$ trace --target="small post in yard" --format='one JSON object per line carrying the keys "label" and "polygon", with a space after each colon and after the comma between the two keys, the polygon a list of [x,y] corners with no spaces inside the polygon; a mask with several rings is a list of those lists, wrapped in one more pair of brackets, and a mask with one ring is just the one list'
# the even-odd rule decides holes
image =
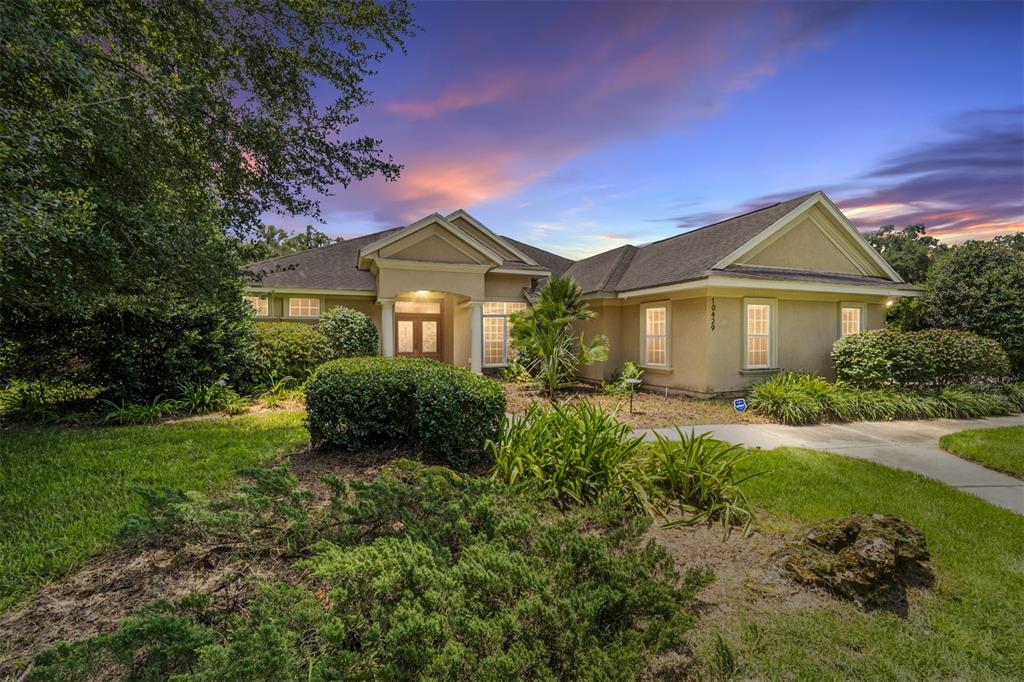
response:
{"label": "small post in yard", "polygon": [[627,378],[623,381],[628,385],[629,389],[630,397],[630,414],[633,414],[633,400],[634,390],[635,386],[641,384],[642,380],[638,378]]}

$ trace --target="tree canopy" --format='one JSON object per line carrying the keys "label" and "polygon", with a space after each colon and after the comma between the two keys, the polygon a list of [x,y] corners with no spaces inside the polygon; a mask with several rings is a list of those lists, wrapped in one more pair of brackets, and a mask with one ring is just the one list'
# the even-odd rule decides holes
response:
{"label": "tree canopy", "polygon": [[400,48],[413,27],[407,2],[359,0],[287,3],[279,0],[136,0],[88,2],[77,0],[8,0],[0,4],[0,318],[5,339],[62,342],[61,329],[103,318],[104,329],[118,329],[121,316],[166,315],[174,306],[213,305],[234,321],[240,314],[239,254],[227,233],[239,238],[255,230],[266,212],[319,216],[318,197],[376,174],[393,181],[401,169],[372,136],[346,134],[359,108],[371,103],[367,80],[386,53]]}
{"label": "tree canopy", "polygon": [[1024,371],[1024,253],[999,242],[970,241],[955,246],[938,259],[928,277],[927,292],[923,303],[925,319],[930,326],[968,331],[997,340],[1002,344],[1018,372]]}
{"label": "tree canopy", "polygon": [[243,234],[259,225],[259,215],[271,211],[318,216],[318,196],[375,174],[394,180],[401,169],[372,137],[345,138],[344,129],[357,121],[354,110],[370,102],[366,81],[375,64],[410,32],[411,18],[405,2],[302,2],[226,0],[157,0],[87,3],[76,0],[9,0],[0,6],[0,112],[0,210],[5,258],[0,268],[5,318],[61,309],[78,311],[123,296],[135,298],[153,289],[200,292],[225,269],[225,253],[219,237],[225,230]]}
{"label": "tree canopy", "polygon": [[307,225],[302,232],[290,233],[283,229],[270,224],[261,224],[258,228],[237,243],[239,257],[243,263],[251,263],[305,250],[324,246],[340,241],[342,238],[334,238],[318,230],[311,225]]}
{"label": "tree canopy", "polygon": [[948,248],[937,239],[926,234],[924,225],[920,224],[908,225],[898,230],[890,224],[881,227],[877,232],[867,235],[869,242],[904,280],[911,283],[920,283],[924,282],[934,257]]}

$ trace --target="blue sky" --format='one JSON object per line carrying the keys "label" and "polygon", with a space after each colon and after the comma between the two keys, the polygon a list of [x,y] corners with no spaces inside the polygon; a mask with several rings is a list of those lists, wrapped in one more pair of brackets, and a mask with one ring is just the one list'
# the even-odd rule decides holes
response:
{"label": "blue sky", "polygon": [[[889,223],[924,222],[935,236],[952,241],[1024,230],[1024,3],[852,3],[421,3],[414,12],[422,31],[407,43],[407,53],[389,56],[370,83],[376,104],[362,112],[357,132],[382,139],[384,149],[406,167],[397,183],[367,180],[323,199],[324,231],[350,237],[404,223],[428,213],[465,208],[495,230],[573,257],[665,237],[765,203],[823,188],[864,231]],[[291,228],[308,222],[298,216],[275,221]]]}

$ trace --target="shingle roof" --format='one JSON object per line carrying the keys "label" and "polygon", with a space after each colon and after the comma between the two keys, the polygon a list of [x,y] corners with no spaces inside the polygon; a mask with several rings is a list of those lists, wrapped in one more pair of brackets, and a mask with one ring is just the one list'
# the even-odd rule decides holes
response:
{"label": "shingle roof", "polygon": [[312,249],[249,264],[247,269],[262,276],[253,283],[259,286],[283,286],[292,287],[376,291],[376,278],[373,273],[357,268],[358,252],[362,247],[403,228],[398,227]]}
{"label": "shingle roof", "polygon": [[[376,291],[376,277],[371,272],[357,268],[358,254],[361,248],[404,228],[397,227],[320,247],[246,265],[248,270],[262,275],[254,284],[258,286]],[[536,266],[516,260],[503,261],[503,267],[536,271],[545,275],[549,270],[556,274],[564,272],[572,261],[535,247],[511,240],[507,240],[538,262]]]}
{"label": "shingle roof", "polygon": [[[504,261],[505,267],[570,276],[578,282],[585,293],[629,291],[699,279],[712,274],[739,274],[753,278],[840,282],[850,284],[895,284],[888,279],[847,275],[835,275],[802,271],[733,266],[725,270],[713,270],[714,265],[765,230],[813,195],[806,194],[643,246],[625,245],[576,262],[569,259],[508,237],[502,238],[537,262],[540,266],[533,266],[517,261]],[[376,287],[375,275],[357,268],[358,251],[364,246],[403,228],[398,227],[334,244],[248,265],[249,270],[265,273],[258,285],[374,291]]]}
{"label": "shingle roof", "polygon": [[887,278],[835,273],[817,272],[776,268],[762,268],[751,266],[743,266],[733,265],[723,269],[710,269],[709,274],[729,276],[736,275],[748,278],[778,280],[822,282],[838,284],[869,285],[883,285],[887,287],[910,290],[915,290],[921,288],[906,284],[899,284]]}
{"label": "shingle roof", "polygon": [[[623,247],[576,262],[566,274],[576,279],[585,292],[608,291],[625,291],[675,283],[704,277],[713,265],[770,226],[809,198],[811,193],[768,206],[679,235],[638,247]],[[623,268],[619,258],[610,259],[610,255],[625,249],[633,249],[634,253]]]}
{"label": "shingle roof", "polygon": [[506,236],[502,235],[501,238],[531,258],[554,275],[559,276],[565,273],[575,261],[544,250],[532,245],[524,243]]}

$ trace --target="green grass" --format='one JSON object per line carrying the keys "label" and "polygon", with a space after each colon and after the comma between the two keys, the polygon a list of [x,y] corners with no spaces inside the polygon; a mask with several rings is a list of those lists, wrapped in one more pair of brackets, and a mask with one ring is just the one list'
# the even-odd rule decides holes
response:
{"label": "green grass", "polygon": [[940,446],[944,449],[967,459],[975,461],[987,467],[1019,477],[1024,479],[1024,426],[1012,426],[1012,427],[966,430],[944,436],[940,439]]}
{"label": "green grass", "polygon": [[806,450],[784,448],[758,453],[744,464],[752,470],[768,467],[774,472],[748,481],[745,488],[763,520],[792,531],[812,521],[855,513],[880,513],[898,515],[925,532],[937,578],[933,593],[912,601],[908,618],[885,612],[863,613],[851,604],[832,599],[825,608],[783,609],[772,607],[736,608],[736,615],[703,627],[697,648],[704,661],[715,660],[715,636],[720,634],[728,643],[745,679],[834,679],[1019,679],[1024,663],[1024,518],[934,481],[865,461]]}
{"label": "green grass", "polygon": [[259,415],[182,422],[175,424],[83,429],[65,429],[49,427],[17,427],[0,431],[0,611],[8,609],[46,582],[67,573],[111,541],[127,517],[141,509],[132,488],[139,486],[167,486],[213,493],[231,487],[238,469],[266,463],[276,456],[302,445],[309,440],[298,413],[266,413]]}

